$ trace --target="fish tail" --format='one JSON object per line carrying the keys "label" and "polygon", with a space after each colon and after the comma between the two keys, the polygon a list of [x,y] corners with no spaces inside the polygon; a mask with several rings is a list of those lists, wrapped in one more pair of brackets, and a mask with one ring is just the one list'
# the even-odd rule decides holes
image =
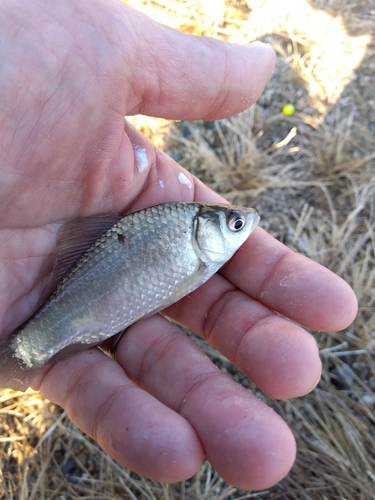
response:
{"label": "fish tail", "polygon": [[0,342],[0,388],[12,388],[10,389],[25,391],[29,386],[33,379],[37,375],[38,368],[28,368],[23,361],[16,356],[11,341],[12,335]]}

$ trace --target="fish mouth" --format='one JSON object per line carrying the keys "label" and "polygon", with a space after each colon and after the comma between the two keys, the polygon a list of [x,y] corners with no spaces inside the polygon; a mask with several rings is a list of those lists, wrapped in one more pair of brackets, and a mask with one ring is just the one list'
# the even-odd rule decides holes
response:
{"label": "fish mouth", "polygon": [[260,217],[258,213],[254,208],[253,211],[253,218],[251,228],[251,232],[258,226],[260,219]]}

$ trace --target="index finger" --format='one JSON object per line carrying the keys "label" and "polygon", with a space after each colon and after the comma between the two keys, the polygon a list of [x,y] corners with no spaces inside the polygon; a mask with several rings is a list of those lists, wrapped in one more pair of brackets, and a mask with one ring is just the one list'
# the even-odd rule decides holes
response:
{"label": "index finger", "polygon": [[329,331],[341,330],[349,325],[355,318],[357,311],[357,300],[353,291],[345,281],[328,269],[302,255],[293,252],[262,229],[258,227],[235,255],[233,259],[223,268],[221,274],[243,291],[268,307],[306,327],[316,330]]}

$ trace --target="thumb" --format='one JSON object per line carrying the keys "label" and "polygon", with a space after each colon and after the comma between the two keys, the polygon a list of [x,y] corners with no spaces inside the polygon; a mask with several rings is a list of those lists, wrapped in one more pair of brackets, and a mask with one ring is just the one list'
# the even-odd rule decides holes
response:
{"label": "thumb", "polygon": [[261,93],[272,73],[275,61],[275,53],[270,45],[257,42],[247,45],[231,44],[207,37],[189,35],[169,28],[156,22],[125,4],[121,4],[121,14],[126,30],[127,40],[132,43],[124,45],[124,56],[131,89],[127,101],[127,115],[142,114],[162,117],[170,119],[217,119],[230,116],[244,110],[254,103]]}

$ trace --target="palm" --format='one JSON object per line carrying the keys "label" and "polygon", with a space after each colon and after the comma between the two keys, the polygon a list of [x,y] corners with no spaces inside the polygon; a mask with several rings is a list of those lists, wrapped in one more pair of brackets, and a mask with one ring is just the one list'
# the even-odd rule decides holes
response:
{"label": "palm", "polygon": [[[95,144],[95,134],[89,141],[86,134],[74,127],[74,120],[67,131],[63,125],[59,132],[66,135],[68,141],[72,136],[82,144],[82,151],[61,151],[61,147],[56,147],[51,137],[47,136],[39,146],[45,152],[48,158],[55,158],[54,162],[26,161],[18,161],[16,170],[11,166],[2,169],[2,175],[5,180],[2,184],[1,209],[1,254],[3,269],[1,313],[4,318],[4,331],[8,332],[29,315],[38,301],[53,262],[53,254],[56,244],[56,233],[63,222],[69,219],[81,217],[96,213],[113,213],[122,210],[132,203],[132,193],[137,195],[142,186],[135,187],[132,181],[132,147],[123,154],[124,158],[117,157],[117,161],[112,161],[116,154],[117,144],[114,144],[113,151],[106,151],[108,162],[97,161],[87,158],[87,152]],[[107,127],[122,140],[126,141],[123,124],[113,126],[109,117],[108,123],[102,123],[103,130]],[[129,174],[121,166],[123,160],[129,165]]]}
{"label": "palm", "polygon": [[[124,115],[140,112],[174,118],[219,118],[242,110],[259,94],[272,69],[273,53],[255,46],[249,49],[194,39],[161,28],[119,3],[93,2],[58,2],[47,8],[43,2],[22,3],[22,9],[6,11],[5,33],[12,39],[25,15],[39,23],[39,32],[26,27],[28,37],[18,36],[18,46],[9,45],[6,55],[14,80],[0,97],[3,128],[0,132],[2,175],[0,206],[1,248],[1,311],[5,336],[35,309],[51,268],[58,229],[65,220],[102,213],[120,213],[171,200],[221,201],[220,197],[191,177],[191,188],[178,181],[179,166],[159,152],[124,120]],[[49,398],[64,406],[77,424],[96,439],[116,459],[146,476],[168,481],[192,476],[205,454],[228,482],[244,488],[263,488],[284,476],[294,459],[293,438],[282,421],[247,392],[223,376],[179,330],[160,317],[153,317],[130,328],[118,347],[116,363],[94,348],[60,361],[33,383]],[[205,336],[271,396],[283,398],[304,394],[317,382],[320,366],[315,343],[302,329],[273,313],[273,309],[309,327],[328,330],[345,327],[355,315],[356,301],[350,289],[338,278],[308,260],[297,256],[259,229],[223,271],[191,296],[168,309],[168,314]],[[38,36],[50,37],[52,22],[57,48],[52,58],[47,44],[40,46]],[[133,147],[146,151],[148,167],[139,170]],[[193,88],[196,94],[194,105],[185,98]],[[289,285],[279,293],[280,281],[287,276]],[[30,44],[30,34],[38,38]]]}

